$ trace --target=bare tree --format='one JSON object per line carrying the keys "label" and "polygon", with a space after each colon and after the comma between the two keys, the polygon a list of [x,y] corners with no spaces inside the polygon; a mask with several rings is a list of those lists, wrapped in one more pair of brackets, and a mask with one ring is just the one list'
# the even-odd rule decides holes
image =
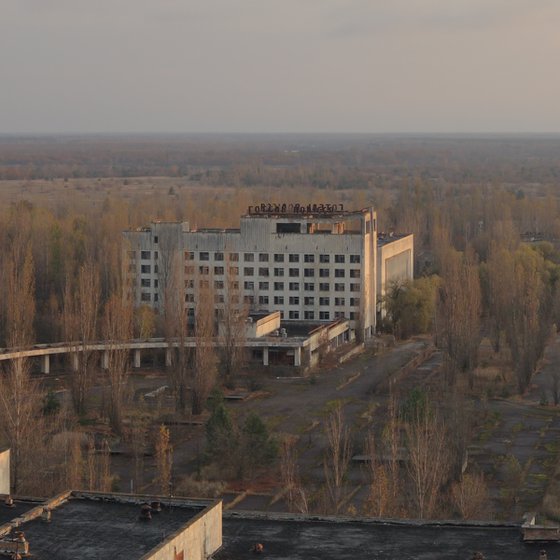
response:
{"label": "bare tree", "polygon": [[348,469],[351,456],[351,445],[349,428],[345,424],[342,404],[339,401],[326,419],[325,424],[325,434],[327,438],[328,444],[323,462],[326,486],[331,505],[335,513],[338,513],[343,503],[345,496],[345,478]]}
{"label": "bare tree", "polygon": [[192,401],[192,413],[196,415],[201,414],[204,409],[207,399],[215,385],[217,373],[217,356],[215,346],[215,319],[213,291],[209,279],[199,278],[195,312],[195,346],[193,364],[191,397]]}
{"label": "bare tree", "polygon": [[282,442],[280,453],[281,464],[280,464],[282,483],[285,490],[287,500],[290,510],[304,513],[308,513],[308,502],[307,495],[301,484],[298,465],[298,456],[296,448],[296,440],[291,437],[286,437]]}
{"label": "bare tree", "polygon": [[[30,377],[30,363],[28,358],[19,358],[10,361],[4,375],[0,375],[0,427],[11,449],[12,488],[17,492],[21,485],[20,476],[23,464],[29,457],[34,441],[30,435],[38,435],[40,426],[35,420],[40,411],[40,397],[37,384]],[[34,270],[30,243],[22,236],[14,236],[10,250],[5,256],[2,263],[2,276],[5,293],[4,306],[5,331],[7,345],[15,348],[29,345],[33,339],[33,321],[35,313],[34,284]]]}
{"label": "bare tree", "polygon": [[159,492],[163,495],[170,494],[173,457],[173,448],[170,439],[170,434],[169,429],[162,425],[160,425],[156,436],[155,449],[156,469],[157,473],[156,482]]}
{"label": "bare tree", "polygon": [[133,315],[131,297],[127,291],[120,290],[109,298],[105,306],[104,323],[103,327],[105,339],[107,346],[108,410],[109,422],[112,428],[117,434],[122,435],[123,409],[127,388],[127,383],[129,372],[129,350],[122,345],[132,337],[132,321]]}
{"label": "bare tree", "polygon": [[75,283],[67,276],[64,298],[64,307],[63,318],[65,338],[73,349],[71,359],[78,363],[72,363],[73,371],[70,380],[70,385],[72,400],[76,413],[85,414],[87,395],[95,369],[95,352],[91,349],[92,343],[96,340],[100,295],[99,275],[94,261],[90,261],[80,267]]}
{"label": "bare tree", "polygon": [[245,351],[246,325],[248,310],[242,299],[238,276],[233,273],[233,268],[227,260],[226,275],[226,281],[224,285],[223,303],[219,312],[219,328],[221,352],[221,362],[225,382],[229,384],[233,382],[235,377],[243,365],[245,358]]}
{"label": "bare tree", "polygon": [[408,472],[412,484],[414,501],[416,506],[416,514],[420,519],[431,518],[434,514],[441,492],[442,486],[447,482],[449,475],[449,464],[448,441],[446,429],[441,420],[430,407],[426,410],[418,408],[413,417],[405,426],[408,455]]}
{"label": "bare tree", "polygon": [[192,276],[184,280],[181,255],[176,251],[174,261],[168,264],[169,269],[166,280],[166,285],[163,293],[164,303],[164,332],[169,345],[169,350],[171,357],[171,362],[169,371],[176,402],[176,410],[181,414],[186,414],[189,402],[189,385],[191,374],[191,356],[187,346],[188,326],[188,310],[184,301],[184,282],[194,282]]}
{"label": "bare tree", "polygon": [[467,474],[462,477],[460,481],[453,484],[451,490],[452,501],[463,519],[481,519],[487,515],[489,498],[487,486],[485,482],[483,474],[474,473],[476,474]]}
{"label": "bare tree", "polygon": [[443,280],[440,286],[438,296],[438,341],[443,347],[445,368],[450,386],[455,383],[457,373],[466,373],[472,389],[474,378],[473,374],[478,360],[478,349],[481,337],[480,325],[481,294],[478,267],[470,250],[465,255],[450,249],[442,258],[443,266]]}

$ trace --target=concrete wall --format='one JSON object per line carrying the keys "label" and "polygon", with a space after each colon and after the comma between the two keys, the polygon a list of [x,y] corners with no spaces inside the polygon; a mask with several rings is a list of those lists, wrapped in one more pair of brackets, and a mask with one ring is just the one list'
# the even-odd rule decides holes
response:
{"label": "concrete wall", "polygon": [[191,520],[186,528],[179,530],[153,551],[143,556],[141,560],[206,560],[222,546],[222,501],[219,502],[203,511]]}
{"label": "concrete wall", "polygon": [[10,450],[8,449],[0,452],[0,495],[5,495],[10,494]]}
{"label": "concrete wall", "polygon": [[[414,246],[413,234],[379,244],[377,256],[377,300],[381,302],[390,283],[396,280],[413,278]],[[391,267],[391,262],[395,262],[399,265]],[[381,309],[382,317],[384,312]]]}

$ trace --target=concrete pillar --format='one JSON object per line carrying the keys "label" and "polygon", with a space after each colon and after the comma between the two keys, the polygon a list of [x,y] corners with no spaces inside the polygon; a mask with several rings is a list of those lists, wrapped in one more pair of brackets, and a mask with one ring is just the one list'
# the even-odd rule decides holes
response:
{"label": "concrete pillar", "polygon": [[139,349],[135,349],[134,352],[134,358],[133,367],[136,368],[140,368],[141,366],[141,350]]}
{"label": "concrete pillar", "polygon": [[269,349],[268,347],[264,347],[263,350],[263,364],[264,366],[268,366],[269,364]]}
{"label": "concrete pillar", "polygon": [[78,352],[72,352],[71,357],[71,366],[73,371],[78,371],[79,367],[79,357]]}
{"label": "concrete pillar", "polygon": [[41,356],[41,373],[47,374],[50,373],[50,357],[48,354]]}
{"label": "concrete pillar", "polygon": [[172,350],[171,348],[167,348],[165,351],[165,365],[166,367],[170,367],[172,364]]}
{"label": "concrete pillar", "polygon": [[294,366],[298,367],[301,366],[301,347],[298,347],[294,349]]}
{"label": "concrete pillar", "polygon": [[109,354],[107,350],[103,350],[101,356],[101,368],[104,370],[108,370],[109,366]]}

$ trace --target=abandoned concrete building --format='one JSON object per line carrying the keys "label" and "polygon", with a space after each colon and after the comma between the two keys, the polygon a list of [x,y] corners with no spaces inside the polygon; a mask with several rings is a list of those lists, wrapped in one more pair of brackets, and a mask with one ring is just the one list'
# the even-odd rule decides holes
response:
{"label": "abandoned concrete building", "polygon": [[348,212],[340,205],[296,205],[263,204],[250,207],[241,220],[239,229],[194,229],[186,222],[153,222],[147,227],[124,232],[129,272],[134,284],[136,304],[160,308],[172,276],[183,292],[185,305],[194,314],[198,287],[203,286],[213,289],[216,310],[223,306],[226,297],[238,297],[254,312],[279,312],[283,323],[307,322],[319,325],[342,319],[347,321],[352,335],[359,339],[371,337],[374,333],[382,295],[388,282],[413,276],[413,235],[378,235],[376,213],[372,207]]}

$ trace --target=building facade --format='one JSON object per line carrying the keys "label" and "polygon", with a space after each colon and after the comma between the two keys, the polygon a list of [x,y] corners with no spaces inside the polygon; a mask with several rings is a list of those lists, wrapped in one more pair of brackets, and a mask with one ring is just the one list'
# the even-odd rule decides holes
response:
{"label": "building facade", "polygon": [[135,288],[136,304],[160,308],[169,285],[180,286],[188,310],[194,310],[200,286],[213,289],[216,310],[223,306],[229,294],[236,292],[251,311],[280,311],[283,321],[310,321],[327,322],[342,318],[348,319],[358,338],[367,338],[375,332],[378,288],[377,261],[377,218],[373,208],[346,212],[341,205],[280,205],[262,204],[248,209],[248,213],[240,218],[240,229],[191,229],[188,223],[153,222],[149,227],[124,232],[129,272]]}

